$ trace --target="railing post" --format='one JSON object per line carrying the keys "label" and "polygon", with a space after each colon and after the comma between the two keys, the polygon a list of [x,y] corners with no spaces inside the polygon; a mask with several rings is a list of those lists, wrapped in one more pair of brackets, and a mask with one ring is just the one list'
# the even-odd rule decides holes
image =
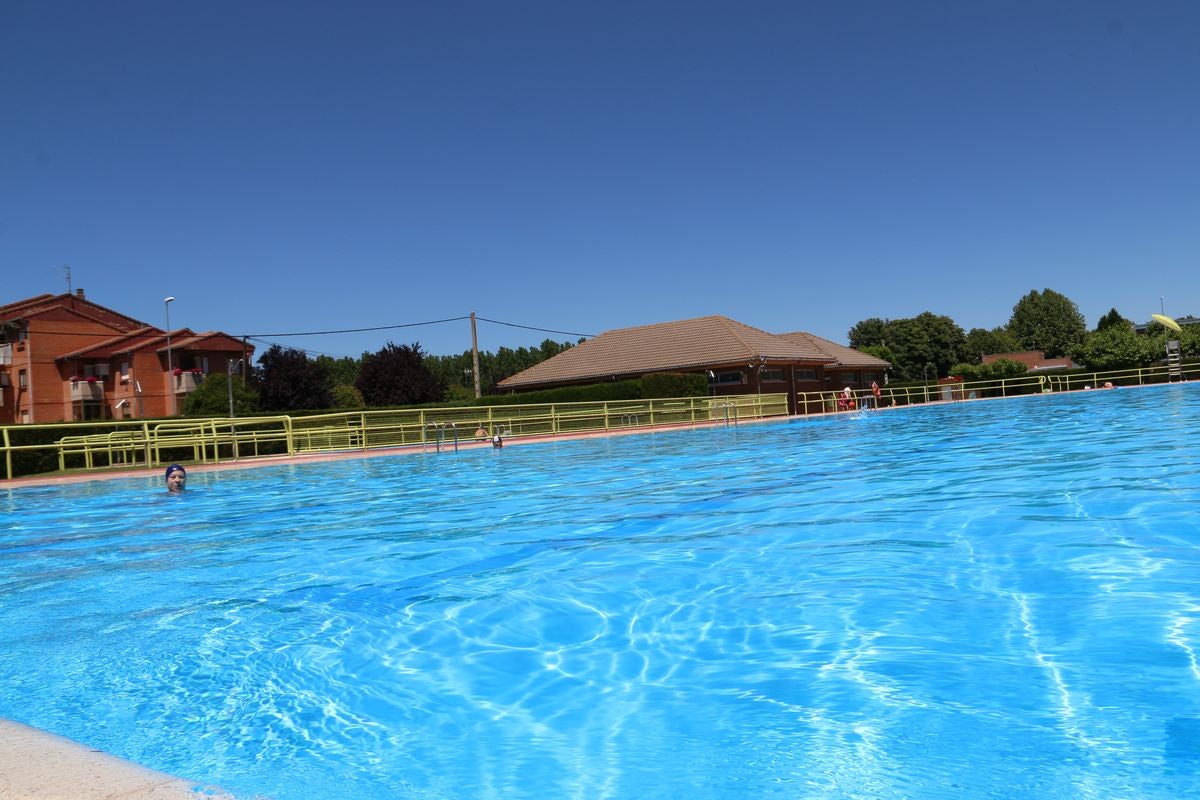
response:
{"label": "railing post", "polygon": [[7,479],[11,480],[13,478],[12,469],[12,455],[9,432],[9,426],[3,427],[3,441],[5,450],[6,470]]}
{"label": "railing post", "polygon": [[550,405],[551,431],[552,435],[557,436],[560,432],[559,428],[558,417],[556,411],[556,407],[553,403]]}
{"label": "railing post", "polygon": [[609,413],[607,400],[603,402],[604,430],[609,431]]}

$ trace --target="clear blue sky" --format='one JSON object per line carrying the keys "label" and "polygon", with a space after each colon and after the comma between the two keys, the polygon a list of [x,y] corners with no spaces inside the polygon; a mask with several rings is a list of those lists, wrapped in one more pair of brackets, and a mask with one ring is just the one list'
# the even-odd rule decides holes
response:
{"label": "clear blue sky", "polygon": [[[926,310],[950,316],[965,329],[1002,325],[1029,290],[1055,289],[1076,302],[1091,327],[1111,307],[1140,322],[1154,312],[1200,315],[1200,2],[1153,2],[571,2],[233,2],[4,0],[0,13],[0,303],[66,289],[63,263],[90,298],[153,324],[164,325],[163,298],[172,294],[171,324],[243,335],[402,325],[476,314],[502,322],[577,334],[719,313],[774,333],[802,329],[840,342],[862,318],[906,318]],[[314,352],[356,356],[392,340],[441,355],[470,348],[468,321],[359,334],[274,340]],[[481,350],[577,337],[480,322]]]}

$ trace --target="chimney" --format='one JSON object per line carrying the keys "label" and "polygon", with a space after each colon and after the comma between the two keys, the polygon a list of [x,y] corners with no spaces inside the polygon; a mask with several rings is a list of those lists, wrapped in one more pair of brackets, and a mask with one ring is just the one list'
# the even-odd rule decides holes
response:
{"label": "chimney", "polygon": [[75,293],[78,298],[85,299],[85,293],[83,288],[76,288]]}

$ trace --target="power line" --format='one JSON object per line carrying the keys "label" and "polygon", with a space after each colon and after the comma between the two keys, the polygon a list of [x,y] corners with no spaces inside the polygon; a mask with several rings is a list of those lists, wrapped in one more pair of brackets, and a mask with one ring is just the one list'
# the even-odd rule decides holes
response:
{"label": "power line", "polygon": [[357,358],[348,354],[340,353],[331,353],[299,347],[291,347],[259,337],[245,336],[244,338],[262,345],[271,346],[279,346],[291,350],[295,350],[310,355],[326,356],[337,359],[344,358],[352,359]]}
{"label": "power line", "polygon": [[469,319],[468,315],[459,317],[423,322],[361,328],[305,332],[270,333],[252,334],[240,334],[237,338],[250,338],[269,337],[273,338],[297,336],[310,336],[377,331],[430,325]]}
{"label": "power line", "polygon": [[522,325],[494,320],[477,316],[476,319],[483,321],[510,327],[549,333],[555,333],[564,335],[579,336],[587,338],[593,338],[595,334],[582,333],[565,331]]}

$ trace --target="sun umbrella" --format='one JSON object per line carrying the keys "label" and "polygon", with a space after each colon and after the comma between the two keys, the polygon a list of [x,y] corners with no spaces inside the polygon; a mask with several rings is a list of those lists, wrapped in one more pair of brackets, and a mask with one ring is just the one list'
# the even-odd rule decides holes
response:
{"label": "sun umbrella", "polygon": [[1181,332],[1181,328],[1177,322],[1173,318],[1160,314],[1152,314],[1153,319],[1157,321],[1169,329],[1177,332]]}

